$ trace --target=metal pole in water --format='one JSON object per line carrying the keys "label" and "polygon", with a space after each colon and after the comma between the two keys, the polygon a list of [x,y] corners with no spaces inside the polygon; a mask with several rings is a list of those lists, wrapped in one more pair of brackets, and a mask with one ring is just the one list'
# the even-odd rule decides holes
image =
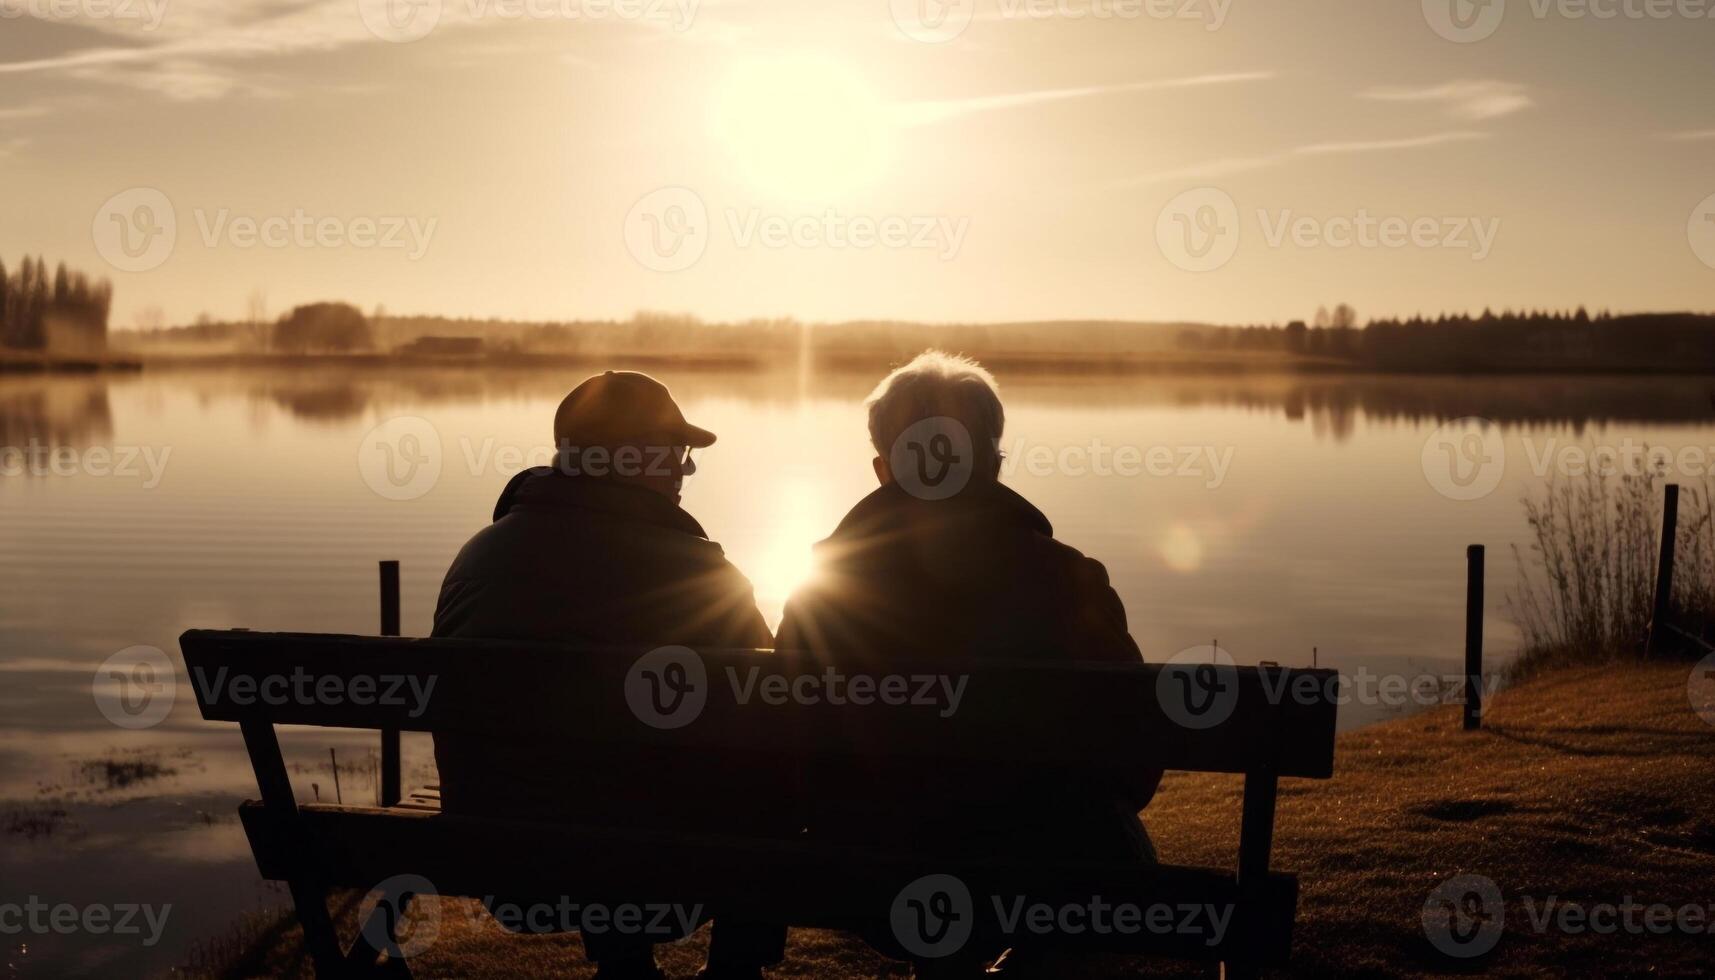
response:
{"label": "metal pole in water", "polygon": [[1676,545],[1678,500],[1680,488],[1678,484],[1668,484],[1665,488],[1664,508],[1651,625],[1647,643],[1647,655],[1656,656],[1666,651],[1670,641],[1673,581]]}
{"label": "metal pole in water", "polygon": [[1467,551],[1467,615],[1465,645],[1465,659],[1466,685],[1463,728],[1467,731],[1477,730],[1481,727],[1482,695],[1482,655],[1485,549],[1484,545],[1470,545]]}
{"label": "metal pole in water", "polygon": [[[402,797],[401,752],[401,737],[398,729],[383,729],[381,735],[381,769],[379,791],[379,802],[382,807],[395,806]],[[401,631],[400,564],[397,560],[380,561],[380,585],[381,611],[380,634],[384,636],[399,636]]]}

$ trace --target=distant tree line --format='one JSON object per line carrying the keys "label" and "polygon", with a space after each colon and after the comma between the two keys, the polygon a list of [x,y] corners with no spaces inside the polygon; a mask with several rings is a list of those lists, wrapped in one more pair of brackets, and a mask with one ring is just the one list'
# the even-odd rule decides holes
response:
{"label": "distant tree line", "polygon": [[217,323],[206,319],[193,326],[145,332],[143,342],[192,342],[292,353],[394,352],[422,338],[478,341],[471,356],[533,354],[573,355],[593,360],[642,356],[718,358],[747,363],[775,363],[808,357],[821,364],[879,364],[902,361],[931,345],[1011,364],[1095,363],[1181,350],[1241,354],[1254,361],[1297,359],[1378,371],[1715,371],[1715,316],[1685,313],[1620,315],[1574,311],[1493,312],[1372,320],[1366,326],[1349,303],[1321,309],[1307,322],[1227,327],[1204,324],[1121,321],[1041,321],[989,324],[930,324],[894,321],[856,321],[808,325],[788,318],[713,324],[688,315],[640,312],[628,320],[526,322],[471,318],[390,316],[378,309],[371,317],[347,303],[316,303],[298,307],[269,325],[257,308],[249,322]]}
{"label": "distant tree line", "polygon": [[74,348],[97,350],[105,349],[112,298],[111,284],[105,280],[92,280],[83,273],[70,271],[62,261],[50,276],[45,259],[25,257],[15,273],[9,273],[0,260],[0,346],[23,350],[42,350],[50,348]]}
{"label": "distant tree line", "polygon": [[1180,346],[1191,349],[1278,351],[1293,355],[1352,362],[1357,365],[1386,371],[1560,370],[1715,370],[1715,316],[1687,313],[1613,315],[1605,311],[1594,315],[1582,308],[1572,311],[1484,311],[1481,315],[1445,314],[1433,319],[1419,316],[1373,320],[1361,328],[1354,308],[1342,303],[1332,311],[1321,309],[1311,324],[1296,320],[1283,327],[1229,327],[1180,335]]}
{"label": "distant tree line", "polygon": [[319,353],[365,351],[374,349],[375,343],[369,320],[358,308],[348,303],[324,302],[298,306],[279,320],[273,327],[270,338],[270,346],[273,350],[290,353]]}

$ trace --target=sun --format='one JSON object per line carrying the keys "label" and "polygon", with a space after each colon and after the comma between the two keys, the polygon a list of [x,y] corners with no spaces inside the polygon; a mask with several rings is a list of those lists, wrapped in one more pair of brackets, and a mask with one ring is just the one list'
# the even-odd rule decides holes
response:
{"label": "sun", "polygon": [[708,117],[713,137],[754,189],[766,194],[824,201],[873,180],[883,172],[890,149],[890,131],[883,108],[869,83],[849,66],[821,56],[800,53],[744,61],[734,65],[714,94]]}

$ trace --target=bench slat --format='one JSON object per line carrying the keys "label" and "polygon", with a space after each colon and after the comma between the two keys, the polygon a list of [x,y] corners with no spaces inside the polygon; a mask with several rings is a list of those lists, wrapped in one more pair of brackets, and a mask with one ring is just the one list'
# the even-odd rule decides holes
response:
{"label": "bench slat", "polygon": [[[197,700],[205,719],[368,729],[390,728],[555,738],[576,744],[681,747],[700,752],[759,751],[810,764],[839,758],[1011,762],[1068,771],[1130,771],[1139,767],[1235,773],[1269,770],[1280,776],[1331,777],[1336,708],[1333,671],[1286,668],[1221,668],[1214,675],[1224,697],[1191,728],[1163,706],[1182,694],[1188,668],[1182,666],[1046,662],[890,662],[876,669],[904,678],[909,697],[935,692],[939,700],[896,706],[789,699],[768,705],[749,681],[777,675],[785,685],[827,692],[825,665],[800,652],[700,651],[707,700],[694,722],[674,730],[641,722],[626,698],[627,680],[642,649],[595,649],[525,642],[257,633],[245,631],[189,631],[180,640]],[[951,688],[961,695],[954,712],[944,694]]]}

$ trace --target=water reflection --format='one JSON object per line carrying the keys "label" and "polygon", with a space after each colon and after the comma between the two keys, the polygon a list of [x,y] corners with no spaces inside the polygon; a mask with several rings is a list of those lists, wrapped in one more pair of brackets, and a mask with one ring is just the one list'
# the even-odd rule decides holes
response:
{"label": "water reflection", "polygon": [[[284,902],[259,882],[231,812],[255,787],[236,731],[202,724],[187,693],[162,726],[140,733],[115,730],[95,709],[88,686],[96,664],[120,648],[143,643],[174,653],[177,634],[190,626],[370,633],[376,629],[375,561],[403,560],[405,632],[427,632],[440,577],[462,542],[486,520],[510,470],[502,451],[546,445],[553,407],[585,368],[469,372],[433,367],[379,370],[339,366],[299,371],[188,370],[118,377],[0,379],[0,447],[39,443],[83,448],[117,442],[172,453],[160,483],[120,476],[0,480],[0,738],[0,879],[7,891],[127,901],[171,894],[178,909],[159,950],[41,941],[18,976],[152,971],[181,962],[189,943],[223,931],[237,912]],[[1505,557],[1525,533],[1517,496],[1540,479],[1521,464],[1490,497],[1465,504],[1438,496],[1420,468],[1427,432],[1444,419],[1484,415],[1518,438],[1541,432],[1572,443],[1587,435],[1715,446],[1709,382],[1703,379],[1592,377],[1450,379],[1327,375],[1073,376],[1001,371],[1011,447],[1215,447],[1232,458],[1222,480],[1034,473],[1024,459],[1009,481],[1053,520],[1059,538],[1106,562],[1144,655],[1158,661],[1216,638],[1242,662],[1307,663],[1315,647],[1324,666],[1406,674],[1439,670],[1461,655],[1464,544],[1490,544],[1489,649],[1505,652],[1513,640],[1503,603],[1513,570]],[[861,401],[877,378],[873,373],[656,369],[694,419],[721,434],[686,493],[686,505],[752,580],[770,621],[809,566],[809,549],[873,484]],[[381,419],[420,414],[441,433],[445,471],[431,491],[411,500],[386,499],[364,483],[356,458],[365,433]],[[331,792],[330,746],[338,749],[345,797],[370,792],[371,737],[301,730],[284,739],[303,796]],[[1345,727],[1389,717],[1394,707],[1352,704],[1340,717]],[[424,779],[429,755],[407,746],[407,766]]]}
{"label": "water reflection", "polygon": [[60,447],[82,448],[107,437],[113,429],[107,382],[94,379],[55,379],[27,378],[0,380],[0,447],[19,448],[37,446],[49,449]]}
{"label": "water reflection", "polygon": [[[1318,435],[1338,440],[1349,439],[1358,420],[1414,425],[1476,415],[1509,427],[1564,426],[1579,434],[1589,425],[1615,422],[1704,423],[1715,417],[1715,383],[1704,377],[1614,376],[1500,376],[1468,378],[1346,374],[1234,374],[1177,376],[1085,377],[1027,371],[998,372],[1007,399],[1048,406],[1094,408],[1113,407],[1240,408],[1273,413],[1310,424]],[[58,389],[56,412],[61,416],[81,398],[105,417],[107,384],[145,384],[162,379],[194,388],[206,398],[243,397],[279,406],[306,422],[356,419],[371,409],[558,397],[589,373],[584,368],[508,369],[477,372],[428,366],[376,369],[344,365],[294,374],[187,372],[165,378],[45,382],[37,400]],[[731,398],[750,405],[787,406],[806,398],[849,401],[863,399],[878,378],[870,373],[819,371],[800,379],[798,372],[766,369],[743,373],[655,366],[649,368],[686,398]],[[47,414],[15,397],[0,402],[0,427],[12,416],[25,420]]]}

